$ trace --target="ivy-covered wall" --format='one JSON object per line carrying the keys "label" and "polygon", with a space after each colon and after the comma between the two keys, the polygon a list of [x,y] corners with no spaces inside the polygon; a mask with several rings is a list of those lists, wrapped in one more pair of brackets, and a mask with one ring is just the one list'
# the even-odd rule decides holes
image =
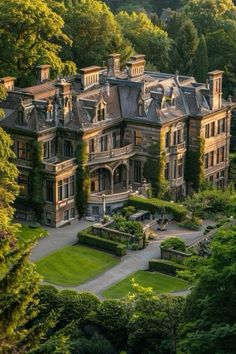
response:
{"label": "ivy-covered wall", "polygon": [[150,156],[147,159],[144,165],[144,169],[143,174],[147,181],[151,183],[152,187],[152,192],[153,196],[163,199],[166,195],[169,189],[169,182],[165,178],[165,171],[166,157],[164,149],[164,137],[162,133],[160,136],[160,141],[156,143],[152,143],[149,148],[149,152]]}
{"label": "ivy-covered wall", "polygon": [[32,208],[35,212],[36,218],[37,216],[38,221],[40,221],[42,215],[44,203],[43,192],[43,179],[44,181],[43,172],[43,144],[37,141],[33,141],[32,146],[32,168],[31,172],[29,176],[29,187],[30,185],[29,194],[29,203]]}
{"label": "ivy-covered wall", "polygon": [[185,168],[185,179],[187,183],[194,190],[198,192],[204,180],[204,155],[205,139],[199,136],[198,141],[198,148],[195,150],[190,150],[187,152]]}
{"label": "ivy-covered wall", "polygon": [[86,142],[83,142],[82,137],[77,146],[76,153],[76,157],[78,168],[77,166],[76,177],[76,205],[78,212],[79,218],[83,217],[86,211],[89,196],[90,188],[90,179],[89,168],[87,164],[88,159],[87,148]]}

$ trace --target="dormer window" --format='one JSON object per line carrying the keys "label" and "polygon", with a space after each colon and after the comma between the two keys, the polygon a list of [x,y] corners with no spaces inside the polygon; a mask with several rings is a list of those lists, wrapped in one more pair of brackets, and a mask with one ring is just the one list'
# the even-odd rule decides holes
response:
{"label": "dormer window", "polygon": [[17,120],[17,124],[20,125],[24,125],[24,115],[23,111],[18,111]]}
{"label": "dormer window", "polygon": [[99,106],[98,104],[97,113],[97,120],[98,122],[102,121],[106,119],[106,106],[104,102],[100,102]]}

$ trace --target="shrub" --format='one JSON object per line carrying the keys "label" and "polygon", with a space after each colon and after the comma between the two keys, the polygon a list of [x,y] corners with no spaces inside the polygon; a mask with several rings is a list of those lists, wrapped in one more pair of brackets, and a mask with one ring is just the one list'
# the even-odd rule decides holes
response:
{"label": "shrub", "polygon": [[150,198],[150,199],[139,197],[131,197],[129,200],[129,204],[137,208],[135,209],[147,210],[151,212],[153,214],[163,212],[164,209],[166,213],[171,213],[176,221],[182,221],[186,218],[187,210],[186,208],[176,203],[174,203],[162,200],[155,198]]}
{"label": "shrub", "polygon": [[154,271],[167,273],[172,275],[176,275],[178,271],[187,269],[186,268],[184,265],[175,263],[175,262],[163,260],[155,259],[151,259],[149,262],[149,271]]}
{"label": "shrub", "polygon": [[122,215],[126,217],[126,219],[129,219],[130,216],[136,212],[136,208],[135,207],[130,205],[130,206],[123,207],[122,211]]}
{"label": "shrub", "polygon": [[135,236],[135,239],[138,240],[143,237],[143,226],[141,222],[136,221],[132,221],[122,220],[116,219],[115,221],[115,225],[114,225],[116,230],[126,233],[128,233]]}
{"label": "shrub", "polygon": [[201,223],[201,221],[199,219],[195,218],[193,220],[187,219],[181,223],[179,223],[179,226],[192,230],[196,230],[196,231],[200,229]]}
{"label": "shrub", "polygon": [[127,250],[126,245],[113,241],[94,235],[90,234],[85,231],[81,231],[83,232],[78,233],[78,237],[79,243],[80,243],[103,249],[114,253],[118,256],[122,256],[126,254]]}
{"label": "shrub", "polygon": [[168,249],[172,249],[183,252],[186,250],[186,246],[184,241],[176,237],[172,237],[160,243],[162,248],[167,250]]}

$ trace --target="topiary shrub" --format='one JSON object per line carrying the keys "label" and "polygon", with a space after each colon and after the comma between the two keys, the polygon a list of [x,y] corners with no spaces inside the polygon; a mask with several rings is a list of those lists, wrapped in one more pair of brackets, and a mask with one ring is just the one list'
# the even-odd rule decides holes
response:
{"label": "topiary shrub", "polygon": [[122,215],[127,219],[129,219],[130,216],[136,212],[136,208],[135,207],[130,205],[130,206],[123,207],[122,211]]}
{"label": "topiary shrub", "polygon": [[166,241],[161,242],[161,248],[166,249],[164,250],[172,249],[183,252],[186,250],[186,246],[184,241],[176,237],[171,237],[171,238],[164,240]]}
{"label": "topiary shrub", "polygon": [[88,245],[112,252],[118,256],[122,256],[126,254],[127,253],[127,249],[126,245],[110,240],[94,235],[91,234],[85,231],[82,231],[78,233],[78,237],[79,243],[85,244]]}
{"label": "topiary shrub", "polygon": [[187,268],[184,265],[175,263],[175,262],[163,260],[155,259],[151,259],[149,262],[149,271],[157,272],[161,272],[173,275],[177,275],[177,271],[184,270]]}

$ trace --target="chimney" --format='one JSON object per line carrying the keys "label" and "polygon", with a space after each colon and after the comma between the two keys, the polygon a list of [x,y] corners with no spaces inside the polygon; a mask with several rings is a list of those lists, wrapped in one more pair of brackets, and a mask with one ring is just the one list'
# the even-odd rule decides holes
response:
{"label": "chimney", "polygon": [[208,73],[209,77],[209,98],[211,110],[216,110],[222,107],[222,79],[224,71],[216,70],[211,72]]}
{"label": "chimney", "polygon": [[129,60],[126,64],[128,70],[128,74],[129,78],[133,78],[141,76],[144,74],[145,64],[146,63],[145,59],[145,55],[139,54],[132,56],[130,62]]}
{"label": "chimney", "polygon": [[82,89],[85,90],[90,87],[94,85],[98,85],[99,83],[99,75],[101,71],[102,68],[99,66],[91,66],[89,67],[88,67],[80,69],[81,77],[81,81]]}
{"label": "chimney", "polygon": [[115,78],[116,76],[120,71],[120,54],[116,53],[112,53],[114,54],[110,54],[108,59],[107,66],[107,73],[108,77],[113,78],[111,77]]}
{"label": "chimney", "polygon": [[51,65],[43,64],[45,65],[41,65],[37,66],[38,76],[37,83],[40,84],[41,84],[50,80],[50,71]]}
{"label": "chimney", "polygon": [[4,85],[3,86],[8,90],[6,91],[13,91],[14,89],[14,83],[16,79],[15,77],[8,76],[6,77],[0,78],[0,83]]}

